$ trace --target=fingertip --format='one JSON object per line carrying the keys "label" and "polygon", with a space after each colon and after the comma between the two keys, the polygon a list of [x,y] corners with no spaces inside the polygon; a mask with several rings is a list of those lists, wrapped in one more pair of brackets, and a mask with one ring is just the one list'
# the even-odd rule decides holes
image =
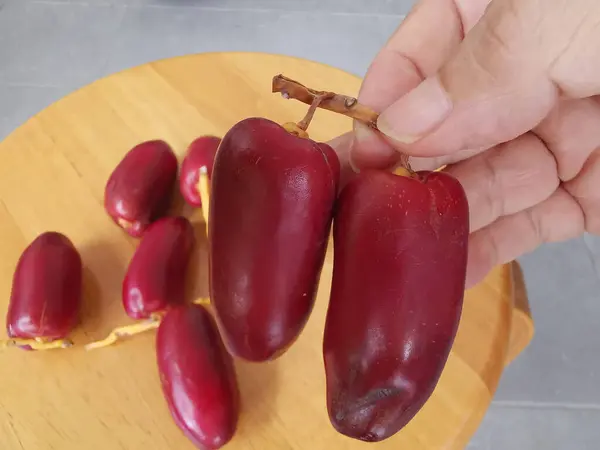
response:
{"label": "fingertip", "polygon": [[399,99],[382,112],[378,119],[377,126],[381,132],[393,140],[401,144],[412,144],[436,129],[450,116],[453,106],[451,99],[436,75],[427,79],[414,89]]}
{"label": "fingertip", "polygon": [[350,149],[349,161],[351,166],[356,173],[363,169],[386,169],[393,166],[400,159],[400,154],[381,136],[376,132],[367,126],[357,121],[354,126],[353,139]]}
{"label": "fingertip", "polygon": [[341,171],[340,174],[340,190],[351,179],[355,176],[355,172],[351,166],[350,159],[350,152],[354,137],[352,132],[348,132],[331,140],[327,144],[335,151],[339,158]]}
{"label": "fingertip", "polygon": [[349,156],[350,149],[352,145],[353,139],[353,132],[347,132],[328,141],[327,144],[334,149],[340,159],[340,162],[343,163],[347,161]]}

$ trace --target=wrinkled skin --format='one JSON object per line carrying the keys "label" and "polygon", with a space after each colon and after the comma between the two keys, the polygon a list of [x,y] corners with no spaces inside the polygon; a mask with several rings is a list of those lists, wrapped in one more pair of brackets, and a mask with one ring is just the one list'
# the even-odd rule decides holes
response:
{"label": "wrinkled skin", "polygon": [[165,213],[168,207],[177,178],[178,164],[177,157],[166,142],[158,140],[144,142],[137,145],[129,151],[112,172],[105,187],[104,208],[113,220],[130,235],[134,237],[141,237],[150,223]]}
{"label": "wrinkled skin", "polygon": [[78,323],[82,297],[82,277],[83,269],[81,257],[71,241],[59,232],[45,232],[32,241],[20,256],[14,273],[9,307],[6,320],[7,332],[10,337],[27,339],[42,338],[51,340],[65,338]]}
{"label": "wrinkled skin", "polygon": [[228,349],[233,355],[251,361],[264,361],[274,359],[284,353],[300,334],[312,310],[326,249],[339,175],[339,162],[333,150],[326,145],[292,135],[279,125],[265,118],[250,118],[239,122],[224,136],[216,156],[211,187],[209,228],[210,284],[211,299]]}
{"label": "wrinkled skin", "polygon": [[395,434],[413,418],[433,392],[446,362],[456,333],[462,309],[466,272],[468,232],[468,205],[463,189],[453,177],[444,173],[418,172],[422,180],[395,175],[388,172],[366,170],[356,177],[341,191],[334,223],[334,265],[330,302],[327,314],[323,346],[327,391],[327,405],[331,423],[340,433],[356,439],[372,442],[381,441]]}
{"label": "wrinkled skin", "polygon": [[179,180],[180,190],[183,197],[188,204],[195,207],[202,207],[202,200],[198,191],[199,173],[200,168],[204,166],[207,168],[207,173],[210,180],[215,155],[221,140],[220,138],[213,136],[201,136],[193,141],[190,145],[182,162]]}
{"label": "wrinkled skin", "polygon": [[201,449],[218,449],[230,441],[236,430],[239,413],[239,394],[233,362],[222,341],[213,318],[203,306],[190,304],[171,309],[165,316],[157,332],[156,351],[162,390],[173,418],[177,425],[192,442]]}
{"label": "wrinkled skin", "polygon": [[193,226],[185,217],[166,217],[158,220],[150,225],[141,240],[130,262],[123,284],[122,292],[124,309],[131,319],[148,319],[152,314],[161,312],[173,305],[184,303],[186,273],[195,243],[195,236]]}

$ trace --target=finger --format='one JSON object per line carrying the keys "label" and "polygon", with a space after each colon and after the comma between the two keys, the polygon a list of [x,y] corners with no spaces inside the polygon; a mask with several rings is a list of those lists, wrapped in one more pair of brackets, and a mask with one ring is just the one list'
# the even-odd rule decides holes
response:
{"label": "finger", "polygon": [[[600,97],[580,99],[561,99],[540,124],[533,131],[542,140],[553,155],[557,162],[559,179],[563,181],[569,181],[577,175],[592,152],[600,146]],[[411,158],[411,165],[420,170],[431,170],[447,164],[452,164],[471,157],[479,153],[482,149],[462,150],[455,153],[431,158],[423,158],[415,157]]]}
{"label": "finger", "polygon": [[584,222],[582,210],[572,196],[560,187],[546,200],[531,208],[512,215],[503,217],[492,224],[472,234],[469,243],[469,250],[467,284],[468,289],[482,280],[495,266],[507,263],[533,250],[543,243],[563,241],[579,236],[583,233]]}
{"label": "finger", "polygon": [[533,131],[544,141],[549,150],[553,153],[558,165],[558,176],[563,181],[568,181],[574,178],[582,169],[586,161],[594,150],[600,146],[600,104],[597,99],[591,98],[584,99],[564,99],[558,102],[556,106],[550,113]]}
{"label": "finger", "polygon": [[555,160],[542,141],[530,132],[518,138],[496,147],[464,161],[443,169],[453,175],[460,181],[465,190],[469,204],[471,233],[490,224],[500,217],[516,213],[539,203],[546,199],[555,191],[559,184]]}
{"label": "finger", "polygon": [[349,155],[353,137],[351,131],[344,134],[333,139],[326,143],[332,147],[338,156],[340,164],[340,178],[339,189],[343,188],[350,179],[356,175],[351,166],[350,167]]}
{"label": "finger", "polygon": [[582,208],[585,219],[585,229],[590,233],[600,235],[600,149],[596,149],[586,162],[582,170],[577,177],[565,184],[566,189],[577,201]]}
{"label": "finger", "polygon": [[[600,28],[594,22],[600,14],[600,3],[581,0],[540,3],[533,1],[494,0],[481,19],[467,35],[452,58],[447,61],[440,70],[382,112],[378,122],[379,127],[399,149],[411,155],[434,156],[452,153],[465,148],[487,148],[514,138],[535,127],[552,109],[560,94],[575,98],[600,91],[600,47],[588,43],[600,39]],[[571,61],[570,73],[581,72],[572,79],[562,61]],[[595,56],[595,59],[573,59],[572,54]],[[587,41],[580,39],[580,33],[587,37]]]}
{"label": "finger", "polygon": [[353,167],[358,171],[362,169],[372,168],[377,169],[387,169],[396,164],[400,160],[400,155],[388,141],[377,134],[372,130],[355,120],[353,128],[354,135],[350,153],[350,159]]}
{"label": "finger", "polygon": [[414,157],[410,158],[410,165],[413,170],[435,170],[446,165],[451,165],[472,157],[482,152],[478,149],[470,150],[462,150],[450,155],[444,155],[437,157],[426,158]]}
{"label": "finger", "polygon": [[[437,71],[463,38],[463,34],[471,28],[481,16],[490,0],[423,0],[418,2],[373,61],[363,81],[359,95],[360,102],[378,111],[382,111],[397,99],[414,88],[427,76]],[[351,154],[355,167],[387,167],[396,161],[398,156],[388,142],[359,123],[355,123],[356,142]]]}
{"label": "finger", "polygon": [[472,28],[482,15],[490,0],[422,0],[417,3],[373,61],[362,84],[359,96],[360,101],[380,112],[396,99],[418,85],[426,77],[436,72],[459,44],[466,33]]}

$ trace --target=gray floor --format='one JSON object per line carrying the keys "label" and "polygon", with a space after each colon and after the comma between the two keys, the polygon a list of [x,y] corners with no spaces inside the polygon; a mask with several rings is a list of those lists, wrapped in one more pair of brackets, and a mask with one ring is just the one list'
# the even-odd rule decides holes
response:
{"label": "gray floor", "polygon": [[[30,116],[72,90],[112,72],[155,59],[193,52],[224,50],[247,50],[283,53],[325,62],[362,76],[371,59],[410,8],[412,0],[58,0],[0,0],[0,139]],[[522,258],[537,329],[533,344],[505,373],[495,401],[468,450],[581,450],[600,447],[600,339],[595,327],[600,321],[600,239],[587,236],[564,244],[548,246]]]}

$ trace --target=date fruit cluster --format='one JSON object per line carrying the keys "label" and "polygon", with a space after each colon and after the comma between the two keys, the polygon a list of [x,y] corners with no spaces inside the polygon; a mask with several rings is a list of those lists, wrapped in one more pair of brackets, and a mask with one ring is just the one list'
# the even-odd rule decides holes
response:
{"label": "date fruit cluster", "polygon": [[[162,391],[174,422],[199,449],[219,449],[234,437],[241,408],[234,358],[258,363],[275,360],[287,351],[302,333],[313,309],[330,236],[333,240],[333,275],[322,345],[327,409],[332,427],[346,437],[369,442],[382,441],[399,432],[419,411],[435,389],[450,352],[458,328],[465,286],[469,219],[467,199],[460,183],[445,171],[413,171],[405,158],[395,170],[367,170],[353,175],[345,185],[340,182],[341,164],[330,145],[310,139],[307,129],[318,107],[361,121],[376,130],[376,114],[349,96],[310,89],[280,74],[273,79],[273,91],[311,105],[302,121],[279,124],[263,117],[250,117],[235,123],[223,137],[202,135],[190,144],[180,165],[172,148],[162,140],[145,141],[130,149],[112,172],[105,185],[104,208],[116,226],[139,241],[122,281],[123,310],[134,323],[114,329],[104,340],[85,344],[87,351],[109,346],[124,337],[157,328],[155,349]],[[14,275],[6,326],[8,337],[1,345],[33,351],[65,348],[74,345],[68,336],[78,324],[82,294],[82,258],[69,238],[56,230],[40,234],[20,255]],[[204,214],[209,252],[209,298],[187,301],[185,291],[189,263],[196,244],[194,229],[188,217],[167,214],[176,185],[186,202]]]}

